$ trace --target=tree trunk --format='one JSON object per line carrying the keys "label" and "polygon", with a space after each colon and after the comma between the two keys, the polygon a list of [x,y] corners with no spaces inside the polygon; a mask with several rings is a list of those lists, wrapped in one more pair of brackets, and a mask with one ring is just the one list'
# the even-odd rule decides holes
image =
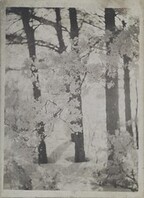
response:
{"label": "tree trunk", "polygon": [[[115,144],[110,142],[114,135],[115,137],[115,132],[118,128],[119,130],[119,119],[118,100],[118,76],[117,65],[115,68],[114,75],[111,75],[111,63],[108,63],[107,67],[108,66],[105,77],[106,77],[106,85],[105,89],[106,93],[106,124],[108,140],[108,164],[107,162],[108,176],[111,182],[115,187],[116,185],[115,175],[118,174],[118,169],[119,165],[117,163],[115,153]],[[112,32],[112,36],[108,42],[106,43],[107,51],[107,55],[109,55],[110,57],[111,53],[110,45],[113,41],[113,39],[115,32],[115,13],[114,9],[110,8],[106,8],[105,11],[105,29],[110,31]],[[109,85],[112,84],[112,86]]]}
{"label": "tree trunk", "polygon": [[[115,72],[114,78],[113,76],[112,78],[110,74],[109,67],[106,72],[106,118],[107,130],[108,134],[113,135],[115,134],[115,129],[116,131],[119,127],[119,118],[118,101],[118,72],[116,67]],[[106,30],[112,31],[114,36],[115,28],[115,12],[114,10],[110,8],[106,8],[105,11],[105,26]],[[110,51],[109,46],[112,41],[112,37],[109,42],[106,43],[107,49],[107,55],[110,55]],[[113,83],[113,86],[109,87],[109,83]]]}
{"label": "tree trunk", "polygon": [[[26,34],[28,45],[29,55],[30,57],[33,61],[30,68],[32,75],[33,79],[32,83],[33,87],[33,92],[34,100],[38,102],[41,96],[41,92],[39,80],[38,70],[35,65],[34,63],[36,55],[35,40],[34,34],[34,30],[33,27],[31,27],[29,23],[31,18],[30,13],[30,9],[26,8],[21,8],[21,16],[24,28],[24,30]],[[44,143],[44,136],[45,138],[44,131],[44,124],[42,120],[39,124],[38,122],[36,128],[38,134],[39,134],[42,140],[41,139],[41,143],[43,141]],[[39,153],[38,155],[38,159],[41,159],[41,163],[46,163],[46,145],[44,150],[41,149],[41,154]],[[40,155],[41,157],[41,158],[39,157]],[[37,151],[39,152],[39,150]],[[42,154],[43,152],[43,155]],[[43,157],[43,160],[42,158]]]}
{"label": "tree trunk", "polygon": [[[116,70],[116,76],[115,78],[109,77],[108,72],[108,70],[107,69],[106,76],[106,122],[107,130],[108,134],[113,135],[115,135],[115,129],[116,131],[119,127],[119,121],[118,104],[118,74]],[[114,84],[114,86],[110,88],[109,87],[109,83],[110,83],[113,82]]]}
{"label": "tree trunk", "polygon": [[[29,55],[30,57],[34,62],[36,55],[35,40],[34,35],[34,31],[32,27],[31,27],[29,23],[30,21],[30,13],[28,8],[21,8],[21,15],[24,28],[24,30],[26,34],[28,45]],[[41,95],[41,89],[40,91],[39,81],[38,70],[33,63],[32,65],[31,63],[31,69],[30,67],[32,74],[33,78],[34,76],[33,80],[32,85],[33,83],[33,91],[34,99],[38,101]]]}
{"label": "tree trunk", "polygon": [[[76,74],[74,77],[75,82],[76,86],[76,91],[73,95],[72,93],[70,99],[69,103],[70,102],[76,99],[77,100],[79,105],[76,105],[75,108],[79,110],[79,117],[76,117],[75,120],[70,121],[72,126],[73,124],[79,126],[80,130],[72,135],[72,139],[75,143],[75,162],[84,162],[85,160],[84,142],[83,127],[83,121],[82,106],[81,89],[81,80],[80,75],[81,74],[77,73]],[[76,10],[75,8],[71,8],[69,9],[70,25],[70,32],[71,38],[73,42],[72,50],[74,50],[77,54],[78,52],[78,48],[77,50],[78,43],[79,29],[78,31],[77,15]]]}
{"label": "tree trunk", "polygon": [[132,125],[131,110],[131,106],[130,91],[130,84],[129,65],[130,58],[128,57],[126,56],[128,55],[124,55],[123,59],[124,61],[124,85],[125,101],[125,113],[126,125],[126,129],[129,133],[132,137],[133,135]]}
{"label": "tree trunk", "polygon": [[138,126],[138,122],[137,124],[138,120],[138,94],[137,81],[136,82],[136,116],[135,121],[136,135],[136,145],[138,150],[139,148],[139,137]]}
{"label": "tree trunk", "polygon": [[44,140],[43,139],[39,145],[38,150],[39,154],[38,163],[40,164],[44,164],[48,162],[47,160],[46,147]]}
{"label": "tree trunk", "polygon": [[29,54],[31,58],[34,58],[36,54],[35,41],[34,35],[34,31],[32,27],[31,27],[29,23],[30,21],[30,12],[28,8],[21,8],[21,16],[24,28],[24,30],[26,34],[28,44]]}
{"label": "tree trunk", "polygon": [[65,51],[66,47],[64,43],[62,32],[61,19],[60,8],[55,8],[56,18],[56,28],[57,34],[59,45],[59,53],[63,53],[61,52]]}

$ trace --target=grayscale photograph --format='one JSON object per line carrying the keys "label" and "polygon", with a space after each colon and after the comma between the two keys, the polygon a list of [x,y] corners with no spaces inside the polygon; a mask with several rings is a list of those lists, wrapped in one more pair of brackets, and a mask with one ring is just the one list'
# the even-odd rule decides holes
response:
{"label": "grayscale photograph", "polygon": [[139,88],[140,81],[139,58],[139,54],[140,44],[139,40],[140,30],[140,22],[138,14],[134,13],[129,8],[105,7],[90,7],[86,8],[76,7],[47,7],[14,6],[5,8],[5,59],[4,110],[4,150],[3,185],[3,190],[24,190],[63,191],[99,191],[104,192],[108,191],[115,192],[138,192],[139,188],[138,171],[139,173],[139,162],[138,158],[139,150],[139,101],[140,97]]}

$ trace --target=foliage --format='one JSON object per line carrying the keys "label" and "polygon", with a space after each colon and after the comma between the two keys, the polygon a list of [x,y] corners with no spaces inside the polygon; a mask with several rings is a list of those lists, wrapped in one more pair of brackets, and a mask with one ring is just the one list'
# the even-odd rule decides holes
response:
{"label": "foliage", "polygon": [[93,173],[93,177],[95,178],[99,178],[95,180],[98,182],[94,185],[106,186],[111,185],[115,187],[115,188],[119,187],[127,189],[129,189],[132,191],[138,191],[138,155],[133,139],[129,134],[127,131],[118,131],[117,130],[116,135],[112,135],[108,137],[108,142],[109,146],[107,147],[111,148],[108,152],[109,161],[108,162],[107,168],[100,171],[96,171]]}
{"label": "foliage", "polygon": [[[90,88],[92,84],[98,84],[100,89],[104,88],[101,85],[105,84],[105,73],[108,68],[108,75],[114,79],[117,69],[125,67],[122,61],[124,55],[127,55],[131,61],[129,67],[131,72],[133,68],[137,68],[139,45],[138,39],[139,29],[139,23],[137,19],[130,18],[130,25],[128,24],[124,27],[117,27],[114,34],[109,31],[103,31],[103,26],[101,22],[103,15],[97,25],[97,21],[96,15],[86,13],[82,15],[80,11],[78,17],[79,23],[79,38],[75,38],[73,41],[69,39],[69,27],[62,26],[65,40],[68,48],[62,54],[56,53],[55,46],[55,33],[51,39],[53,43],[45,42],[46,38],[41,35],[43,28],[53,33],[49,26],[45,24],[46,22],[55,29],[53,10],[48,12],[35,9],[35,16],[40,17],[42,12],[45,19],[39,23],[33,18],[29,24],[35,28],[35,36],[38,54],[34,61],[29,58],[25,58],[24,62],[18,63],[18,71],[15,67],[16,61],[12,58],[20,55],[15,45],[16,52],[13,51],[7,67],[11,69],[6,74],[5,99],[5,141],[7,146],[5,149],[5,179],[13,178],[9,188],[26,189],[38,188],[50,190],[59,190],[58,182],[61,175],[57,172],[52,175],[48,172],[44,171],[44,167],[39,168],[37,164],[37,147],[40,140],[37,131],[36,127],[38,123],[43,122],[45,127],[45,133],[49,139],[53,134],[54,128],[59,120],[66,124],[70,132],[83,132],[87,126],[81,127],[80,120],[84,118],[87,110],[83,103],[84,98],[89,97]],[[138,165],[137,152],[132,139],[127,131],[116,131],[116,135],[108,136],[108,147],[111,150],[105,151],[112,160],[108,159],[108,166],[106,170],[98,171],[93,172],[93,177],[95,178],[97,185],[111,184],[116,187],[120,186],[134,191],[138,190]],[[20,30],[12,23],[16,23],[16,18],[21,27],[21,18],[17,15],[13,13],[14,17],[8,17],[8,21],[14,28],[8,28],[7,32],[10,43],[10,48],[12,44],[26,44],[26,39],[24,35],[23,29],[20,29],[21,36],[15,32]],[[31,68],[32,63],[37,70],[38,68],[39,81],[41,92],[41,99],[37,102],[33,99],[32,82],[36,79],[33,79]],[[117,9],[117,13],[127,14],[125,10]],[[108,85],[109,89],[114,86],[114,82],[112,80]],[[66,22],[66,26],[68,26],[66,13],[63,17]],[[35,178],[34,171],[38,172],[38,178]],[[31,177],[26,171],[31,170]],[[104,125],[105,120],[103,119],[101,124]],[[109,43],[108,49],[105,43]],[[97,27],[101,28],[99,33]],[[49,16],[53,20],[49,21]],[[78,45],[74,46],[75,41]],[[90,133],[92,133],[90,127],[89,128]],[[101,152],[102,148],[98,150]]]}

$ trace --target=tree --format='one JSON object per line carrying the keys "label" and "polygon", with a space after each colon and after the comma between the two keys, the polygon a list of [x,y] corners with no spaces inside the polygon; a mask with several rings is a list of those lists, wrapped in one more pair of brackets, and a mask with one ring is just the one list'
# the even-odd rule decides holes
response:
{"label": "tree", "polygon": [[59,45],[59,53],[61,53],[66,50],[66,47],[63,39],[62,30],[61,19],[60,8],[55,8],[56,18],[56,28],[57,34]]}
{"label": "tree", "polygon": [[[111,140],[114,135],[115,138],[116,131],[119,127],[119,120],[118,101],[118,75],[117,66],[115,65],[116,66],[111,65],[110,58],[109,61],[107,64],[106,72],[105,76],[106,80],[106,85],[105,89],[106,93],[106,124],[108,140],[108,162],[107,166],[108,170],[108,176],[112,177],[112,183],[115,187],[116,183],[116,181],[114,177],[115,173],[116,175],[118,171],[118,165],[116,161],[115,144],[113,144],[112,145]],[[115,13],[114,9],[110,8],[106,8],[105,11],[105,27],[106,31],[110,31],[111,35],[112,36],[108,39],[110,40],[106,42],[107,53],[107,56],[111,57],[111,50],[110,46],[113,41],[115,33]]]}
{"label": "tree", "polygon": [[[79,111],[79,115],[77,116],[76,116],[75,120],[73,120],[71,121],[71,125],[75,125],[78,126],[79,130],[73,134],[73,139],[75,143],[75,162],[81,162],[85,161],[84,141],[83,128],[83,118],[82,107],[81,88],[81,82],[80,73],[77,71],[75,71],[75,75],[74,77],[76,88],[75,92],[71,94],[69,102],[70,103],[76,100],[75,109]],[[74,51],[74,53],[78,54],[78,39],[79,33],[77,19],[77,15],[76,10],[75,8],[71,8],[69,9],[70,25],[70,34],[72,41],[72,51]]]}
{"label": "tree", "polygon": [[139,149],[139,137],[138,126],[138,122],[137,124],[138,120],[138,94],[137,81],[136,82],[136,116],[135,120],[136,118],[135,122],[136,134],[136,141],[137,149]]}
{"label": "tree", "polygon": [[[31,18],[30,15],[30,10],[31,12],[33,11],[26,8],[21,8],[21,16],[24,28],[24,30],[26,34],[28,45],[29,55],[30,57],[33,61],[34,63],[36,56],[35,39],[34,35],[34,31],[33,27],[31,27],[29,23]],[[37,102],[38,101],[41,95],[41,93],[39,81],[38,70],[35,65],[36,64],[31,64],[31,68],[30,68],[33,78],[33,83],[32,81],[33,86],[33,90],[34,98]]]}
{"label": "tree", "polygon": [[[125,111],[126,125],[126,129],[133,138],[132,118],[131,113],[131,109],[130,86],[130,70],[133,64],[136,64],[136,65],[134,68],[136,69],[138,59],[139,42],[138,39],[139,30],[138,26],[139,22],[136,18],[133,25],[132,23],[132,25],[128,27],[127,31],[132,32],[131,36],[128,40],[126,37],[125,45],[125,49],[122,55],[123,56],[124,68],[124,83],[125,101]],[[136,138],[136,144],[137,148],[139,147],[138,142],[138,127],[137,122],[138,104],[138,95],[137,84],[137,80],[135,80],[136,92],[136,111],[135,120]]]}
{"label": "tree", "polygon": [[[126,29],[126,23],[119,18],[122,23],[123,27],[118,29],[115,24],[116,9],[109,8],[105,8],[105,20],[106,38],[107,36],[106,43],[106,70],[106,116],[107,128],[108,150],[107,177],[107,181],[116,187],[119,185],[122,186],[127,182],[128,178],[131,178],[131,182],[137,187],[132,187],[132,189],[137,190],[138,188],[137,179],[137,165],[130,166],[126,170],[127,164],[127,159],[130,155],[137,164],[137,155],[134,144],[132,130],[128,124],[127,127],[127,131],[120,130],[119,121],[119,106],[118,101],[119,97],[119,93],[121,94],[118,89],[118,68],[120,65],[118,60],[122,59],[123,63],[121,68],[124,69],[124,83],[125,101],[125,105],[126,123],[131,125],[131,117],[130,94],[130,71],[135,64],[134,56],[137,54],[137,45],[133,37],[137,35],[135,27],[130,26]],[[129,183],[124,185],[130,187]],[[132,173],[134,176],[131,177]]]}
{"label": "tree", "polygon": [[[117,67],[112,68],[111,64],[110,62],[108,66],[107,64],[107,69],[105,77],[106,77],[106,120],[107,130],[108,134],[113,135],[115,134],[115,130],[116,130],[119,128],[118,123],[119,125],[119,121],[118,102],[118,74]],[[109,47],[111,42],[112,42],[115,32],[115,13],[114,9],[108,8],[106,8],[105,11],[105,29],[110,31],[111,33],[112,31],[112,36],[106,44],[107,48],[107,55],[110,56],[111,52]]]}
{"label": "tree", "polygon": [[[26,8],[21,8],[21,16],[23,24],[27,39],[28,45],[29,55],[32,60],[32,62],[30,68],[32,76],[33,91],[33,95],[36,102],[39,102],[41,96],[41,92],[39,80],[38,70],[35,65],[36,52],[35,43],[34,31],[33,27],[30,26],[31,12],[33,12],[33,10]],[[44,131],[44,124],[42,120],[40,123],[37,123],[36,129],[38,133],[42,139],[43,143],[44,141],[44,136],[45,138]],[[41,161],[38,163],[43,163],[47,162],[46,149],[45,149],[41,151],[41,153],[43,152],[46,154],[44,155],[40,155],[44,157],[43,158],[39,160]]]}
{"label": "tree", "polygon": [[133,136],[132,124],[131,111],[131,107],[130,92],[130,78],[129,71],[130,73],[129,68],[129,62],[132,60],[126,55],[123,56],[124,64],[124,85],[125,101],[125,112],[126,126],[126,130],[131,134],[129,135]]}
{"label": "tree", "polygon": [[[138,58],[138,51],[139,47],[138,36],[139,32],[138,23],[139,23],[137,19],[130,19],[133,21],[132,25],[128,26],[126,22],[123,20],[122,19],[123,28],[119,37],[119,42],[121,42],[121,40],[125,40],[125,42],[120,44],[119,46],[120,48],[119,52],[121,57],[123,60],[124,80],[124,85],[125,105],[125,113],[126,129],[132,138],[133,136],[133,130],[132,123],[131,106],[131,95],[130,82],[130,78],[133,76],[130,76],[130,71],[134,69],[135,74],[136,74]],[[135,121],[136,135],[136,142],[138,148],[138,130],[137,121],[138,101],[137,84],[137,80],[135,80],[136,92],[136,117]]]}
{"label": "tree", "polygon": [[[60,10],[57,10],[56,13],[56,22],[54,22],[43,17],[41,17],[37,16],[37,14],[38,10],[33,8],[34,9],[30,8],[28,9],[32,11],[28,15],[30,19],[30,23],[32,23],[31,33],[43,25],[47,25],[50,26],[56,30],[58,36],[59,46],[56,45],[50,42],[45,41],[40,39],[36,39],[35,37],[35,46],[38,46],[50,49],[56,52],[61,53],[62,47],[64,51],[65,49],[65,47],[62,36],[62,27],[63,29],[63,30],[68,31],[66,28],[61,25],[61,21]],[[19,29],[19,30],[12,33],[8,33],[6,34],[7,44],[16,45],[21,45],[28,44],[27,40],[24,34],[23,33],[25,32],[23,28],[21,29]],[[9,8],[7,9],[7,13],[8,15],[12,14],[16,14],[18,19],[10,24],[13,25],[21,20],[21,8]],[[49,9],[46,9],[47,13]],[[54,10],[53,8],[52,10]],[[32,34],[31,35],[32,37]]]}

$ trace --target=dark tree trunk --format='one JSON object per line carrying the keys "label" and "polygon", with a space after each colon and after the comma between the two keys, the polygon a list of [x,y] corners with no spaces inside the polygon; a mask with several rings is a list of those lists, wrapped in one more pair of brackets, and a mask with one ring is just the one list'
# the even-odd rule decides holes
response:
{"label": "dark tree trunk", "polygon": [[46,151],[46,146],[44,140],[41,140],[41,141],[38,147],[39,157],[38,155],[39,159],[38,157],[38,162],[39,164],[43,164],[48,163]]}
{"label": "dark tree trunk", "polygon": [[79,32],[77,20],[77,13],[75,8],[70,8],[69,10],[70,24],[70,36],[73,41],[73,46],[72,50],[76,50],[74,51],[78,52],[77,45],[78,47],[78,40]]}
{"label": "dark tree trunk", "polygon": [[[41,92],[39,80],[38,70],[35,65],[34,63],[36,55],[35,40],[34,34],[34,30],[33,27],[31,27],[29,23],[31,18],[30,13],[31,10],[27,8],[21,8],[21,16],[24,28],[24,30],[26,34],[28,45],[29,55],[30,57],[33,61],[30,68],[33,79],[32,86],[33,84],[33,94],[35,101],[37,101],[38,102],[41,96]],[[38,122],[36,128],[38,134],[42,137],[44,136],[44,124],[42,120],[39,124]],[[44,150],[40,152],[42,153],[40,154],[39,152],[38,157],[40,159],[41,163],[46,163],[46,157],[45,159],[46,151],[46,146],[44,146]],[[40,150],[39,148],[38,151]],[[41,154],[44,153],[43,155]],[[43,144],[45,145],[45,143]],[[43,141],[44,143],[44,140]]]}
{"label": "dark tree trunk", "polygon": [[126,129],[129,133],[132,137],[133,135],[132,124],[131,120],[132,122],[131,113],[131,106],[130,91],[130,84],[129,65],[130,58],[128,57],[126,56],[128,55],[124,55],[123,59],[124,63],[124,85],[125,101],[125,113],[126,125]]}
{"label": "dark tree trunk", "polygon": [[[24,30],[26,34],[28,45],[29,54],[30,58],[32,58],[33,62],[35,60],[36,54],[35,42],[34,31],[32,27],[31,27],[29,23],[31,18],[30,16],[30,12],[28,8],[21,8],[21,16],[24,28]],[[32,65],[31,63],[31,68],[30,68],[32,73],[33,79],[34,79],[32,83],[33,85],[33,91],[34,99],[38,101],[41,95],[41,92],[39,84],[38,70],[33,63]]]}
{"label": "dark tree trunk", "polygon": [[[114,135],[115,133],[115,129],[116,131],[119,127],[119,120],[118,103],[118,74],[116,70],[116,76],[115,78],[109,77],[108,72],[107,70],[106,75],[106,122],[107,130],[108,134]],[[109,83],[110,83],[113,82],[114,84],[114,86],[110,88],[109,87]]]}
{"label": "dark tree trunk", "polygon": [[35,40],[34,36],[34,32],[33,27],[31,27],[29,23],[31,18],[30,16],[30,12],[28,8],[21,8],[21,16],[23,24],[27,39],[29,52],[30,57],[33,58],[36,56]]}
{"label": "dark tree trunk", "polygon": [[135,123],[136,133],[136,146],[138,150],[139,148],[139,140],[138,127],[137,122]]}
{"label": "dark tree trunk", "polygon": [[[118,101],[118,72],[116,68],[115,70],[115,74],[112,78],[109,69],[109,67],[106,72],[106,120],[107,130],[108,134],[114,135],[115,134],[115,130],[119,128],[119,118]],[[115,12],[114,10],[110,8],[106,8],[105,11],[105,26],[106,30],[112,31],[114,36],[115,28]],[[113,38],[111,38],[109,42],[106,43],[107,49],[107,54],[110,55],[110,51],[109,46],[112,41]],[[109,83],[113,83],[113,86],[109,87]]]}
{"label": "dark tree trunk", "polygon": [[139,137],[138,126],[138,122],[137,124],[138,120],[138,93],[137,84],[137,80],[136,83],[136,116],[135,121],[136,135],[136,145],[138,150],[139,148]]}
{"label": "dark tree trunk", "polygon": [[56,28],[57,34],[59,45],[59,53],[63,53],[61,52],[65,51],[66,47],[63,39],[62,29],[61,20],[60,8],[55,8],[56,18]]}
{"label": "dark tree trunk", "polygon": [[[107,67],[106,76],[105,74],[106,80],[106,85],[105,89],[106,93],[106,124],[108,140],[108,155],[107,170],[108,177],[111,183],[115,186],[116,186],[116,181],[113,176],[118,174],[117,173],[119,172],[117,162],[117,156],[115,156],[115,147],[116,147],[115,143],[111,143],[111,139],[114,135],[115,137],[115,132],[118,128],[119,130],[119,119],[118,100],[118,75],[117,66],[115,67],[114,75],[111,75],[111,69],[110,71],[111,65],[111,63],[108,63]],[[107,50],[107,55],[110,56],[111,56],[111,52],[110,45],[113,41],[113,39],[115,35],[115,13],[114,9],[110,8],[106,8],[105,11],[105,29],[110,31],[112,32],[112,36],[106,44]],[[111,86],[109,86],[109,84],[114,84]]]}
{"label": "dark tree trunk", "polygon": [[77,20],[77,12],[75,8],[69,8],[69,12],[70,22],[70,33],[71,39],[75,39],[73,38],[78,37],[79,33],[78,25]]}
{"label": "dark tree trunk", "polygon": [[[83,127],[83,123],[82,106],[81,89],[81,82],[80,75],[78,74],[76,74],[74,78],[75,81],[77,86],[77,90],[75,94],[71,94],[70,101],[68,102],[70,102],[75,99],[79,102],[79,106],[75,106],[76,109],[78,109],[80,113],[80,117],[75,119],[76,120],[71,121],[71,125],[75,124],[79,126],[81,130],[80,131],[75,133],[72,135],[72,139],[75,143],[75,162],[84,162],[85,160],[84,142]],[[70,25],[70,32],[71,38],[73,41],[73,45],[72,50],[74,50],[77,54],[78,52],[78,51],[76,47],[78,46],[78,39],[79,33],[77,19],[77,13],[75,8],[71,8],[69,9]]]}

